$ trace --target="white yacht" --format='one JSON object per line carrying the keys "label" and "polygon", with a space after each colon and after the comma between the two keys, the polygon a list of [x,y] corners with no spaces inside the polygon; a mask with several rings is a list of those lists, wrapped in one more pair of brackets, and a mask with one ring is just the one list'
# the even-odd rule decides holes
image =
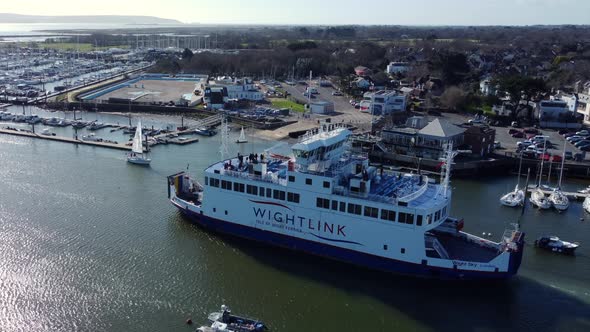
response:
{"label": "white yacht", "polygon": [[524,204],[525,196],[525,191],[519,188],[522,164],[522,153],[521,153],[519,165],[518,177],[518,181],[513,191],[506,194],[501,197],[500,201],[502,205],[512,207],[520,206]]}
{"label": "white yacht", "polygon": [[584,201],[583,203],[583,207],[586,212],[589,213],[590,213],[590,196],[587,196]]}
{"label": "white yacht", "polygon": [[151,161],[148,157],[146,152],[144,152],[143,143],[142,131],[141,122],[139,122],[133,140],[132,148],[132,152],[127,155],[127,160],[129,163],[141,165],[149,165]]}
{"label": "white yacht", "polygon": [[564,147],[564,152],[562,158],[560,174],[559,181],[558,185],[549,196],[549,200],[555,209],[559,211],[564,211],[568,209],[570,204],[568,198],[561,190],[565,157],[565,144]]}

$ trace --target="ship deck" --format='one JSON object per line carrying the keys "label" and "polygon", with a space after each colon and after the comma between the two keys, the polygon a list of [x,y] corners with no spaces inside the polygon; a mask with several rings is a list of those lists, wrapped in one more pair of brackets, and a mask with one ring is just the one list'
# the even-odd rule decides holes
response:
{"label": "ship deck", "polygon": [[476,243],[468,241],[467,239],[443,233],[433,232],[434,235],[447,252],[450,259],[455,260],[477,262],[486,263],[498,256],[498,251],[486,246],[482,246]]}

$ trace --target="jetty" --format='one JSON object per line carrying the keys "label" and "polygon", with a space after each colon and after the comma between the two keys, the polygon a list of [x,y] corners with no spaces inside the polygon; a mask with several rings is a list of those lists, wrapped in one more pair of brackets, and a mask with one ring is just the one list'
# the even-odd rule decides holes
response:
{"label": "jetty", "polygon": [[[577,192],[567,192],[563,191],[561,192],[569,198],[573,198],[577,200],[582,200],[589,196],[590,196],[589,194],[584,194]],[[541,187],[541,191],[546,195],[550,195],[553,191],[552,189],[549,189]],[[536,186],[529,186],[527,190],[528,194],[538,189]]]}
{"label": "jetty", "polygon": [[0,129],[0,134],[5,134],[17,136],[35,138],[66,143],[76,144],[99,147],[130,151],[132,147],[121,143],[106,142],[90,141],[86,141],[79,139],[65,137],[45,135],[40,134],[27,131],[18,130],[10,129]]}

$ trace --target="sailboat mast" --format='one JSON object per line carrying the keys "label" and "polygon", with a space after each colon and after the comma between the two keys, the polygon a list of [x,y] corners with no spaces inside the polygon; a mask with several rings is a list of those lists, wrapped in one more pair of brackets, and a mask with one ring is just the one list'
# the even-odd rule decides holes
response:
{"label": "sailboat mast", "polygon": [[[543,168],[544,162],[544,158],[545,157],[541,158],[541,162],[539,176],[539,180],[538,187],[541,187],[542,177]],[[543,151],[544,149],[543,153],[546,149],[546,141],[545,139],[543,147],[544,145]]]}
{"label": "sailboat mast", "polygon": [[564,166],[565,158],[566,143],[564,141],[564,146],[563,151],[561,165],[560,175],[559,179],[558,188],[561,189]]}
{"label": "sailboat mast", "polygon": [[519,166],[518,175],[517,188],[519,187],[520,183],[521,172],[522,164],[523,153],[521,151],[520,156]]}

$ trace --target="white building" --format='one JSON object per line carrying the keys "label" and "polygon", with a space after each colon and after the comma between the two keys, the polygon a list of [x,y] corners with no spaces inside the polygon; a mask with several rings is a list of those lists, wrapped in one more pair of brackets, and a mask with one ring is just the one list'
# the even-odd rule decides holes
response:
{"label": "white building", "polygon": [[496,90],[494,86],[491,84],[491,80],[488,78],[487,78],[480,81],[480,91],[483,95],[487,96],[494,95],[496,94]]}
{"label": "white building", "polygon": [[590,125],[590,93],[586,94],[587,93],[579,93],[578,96],[578,104],[577,113],[582,114],[584,118],[583,119],[584,123],[588,125]]}
{"label": "white building", "polygon": [[551,98],[557,100],[557,99],[565,101],[567,104],[568,109],[572,112],[576,112],[578,107],[578,98],[579,97],[574,94],[567,94],[560,92],[555,96]]}
{"label": "white building", "polygon": [[264,99],[264,95],[261,91],[257,89],[254,83],[251,79],[247,78],[240,79],[232,78],[221,77],[208,83],[211,86],[223,87],[227,89],[227,97],[230,99],[241,100],[260,101]]}
{"label": "white building", "polygon": [[543,100],[537,104],[537,112],[541,127],[558,128],[580,128],[581,124],[576,121],[576,112],[569,109],[568,102],[560,99],[552,99],[550,100]]}
{"label": "white building", "polygon": [[409,64],[406,62],[390,62],[386,69],[387,73],[392,74],[403,73],[408,71],[409,69]]}
{"label": "white building", "polygon": [[310,109],[311,113],[318,114],[329,114],[334,112],[334,104],[333,102],[323,101],[318,101],[316,102],[312,102],[310,105]]}
{"label": "white building", "polygon": [[374,115],[386,115],[395,112],[402,112],[406,110],[407,102],[407,95],[401,94],[395,91],[387,91],[383,90],[376,92],[368,92],[364,94],[363,99],[360,104],[360,111],[373,114]]}

